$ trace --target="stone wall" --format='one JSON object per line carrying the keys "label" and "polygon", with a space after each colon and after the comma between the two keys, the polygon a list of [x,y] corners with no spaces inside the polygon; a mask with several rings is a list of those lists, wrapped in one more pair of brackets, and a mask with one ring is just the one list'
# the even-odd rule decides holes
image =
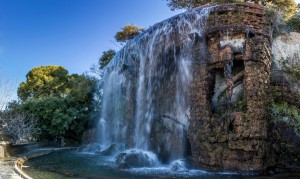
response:
{"label": "stone wall", "polygon": [[[191,117],[188,133],[191,146],[192,159],[198,167],[210,170],[241,171],[245,170],[258,171],[265,170],[269,164],[267,158],[269,148],[267,131],[268,127],[267,114],[269,77],[270,71],[271,61],[270,57],[272,32],[271,20],[262,6],[251,4],[224,4],[213,8],[211,12],[207,23],[205,37],[199,37],[194,46],[193,79],[190,85]],[[200,52],[204,50],[208,51],[205,56]]]}

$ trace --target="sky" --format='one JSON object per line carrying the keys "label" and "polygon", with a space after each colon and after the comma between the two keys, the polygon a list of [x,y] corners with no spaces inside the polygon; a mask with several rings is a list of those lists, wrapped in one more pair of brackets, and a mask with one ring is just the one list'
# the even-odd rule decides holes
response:
{"label": "sky", "polygon": [[134,24],[146,28],[181,12],[172,12],[167,6],[165,0],[0,0],[0,70],[4,70],[8,75],[19,79],[19,82],[24,81],[27,73],[34,67],[49,65],[59,65],[63,66],[71,73],[82,73],[89,70],[92,64],[96,64],[103,51],[110,49],[118,50],[119,48],[114,40],[114,34],[127,24]]}
{"label": "sky", "polygon": [[89,70],[92,64],[96,64],[103,51],[110,49],[118,50],[119,48],[114,40],[114,34],[127,24],[134,24],[146,28],[181,12],[181,11],[172,12],[166,5],[166,0],[0,0],[0,69],[6,73],[14,79],[18,79],[18,82],[25,81],[26,74],[34,67],[49,65],[59,65],[63,66],[71,73],[82,73]]}

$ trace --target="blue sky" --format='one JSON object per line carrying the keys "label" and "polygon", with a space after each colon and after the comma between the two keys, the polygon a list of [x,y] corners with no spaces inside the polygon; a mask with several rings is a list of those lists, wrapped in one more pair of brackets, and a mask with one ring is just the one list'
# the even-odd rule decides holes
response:
{"label": "blue sky", "polygon": [[29,70],[35,67],[43,65],[61,65],[67,68],[70,73],[81,73],[89,69],[92,64],[97,62],[103,51],[111,48],[117,50],[118,48],[113,42],[115,33],[126,24],[135,24],[146,28],[178,13],[170,11],[166,4],[166,0],[0,0],[0,68],[4,69],[11,75],[18,76],[21,82],[25,80],[25,76]]}
{"label": "blue sky", "polygon": [[82,73],[88,70],[94,62],[96,63],[102,52],[111,48],[117,50],[119,49],[113,42],[115,33],[126,24],[135,24],[146,28],[154,24],[179,13],[170,11],[166,4],[166,0],[0,0],[0,70],[5,70],[13,79],[17,78],[21,81],[25,81],[25,76],[30,69],[43,65],[60,65],[65,67],[71,73]]}

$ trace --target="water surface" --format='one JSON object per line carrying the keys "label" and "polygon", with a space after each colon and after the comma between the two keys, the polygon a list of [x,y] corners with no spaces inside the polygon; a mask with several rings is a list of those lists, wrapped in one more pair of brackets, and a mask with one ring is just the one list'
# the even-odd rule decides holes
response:
{"label": "water surface", "polygon": [[122,170],[117,168],[115,164],[115,157],[103,157],[93,154],[64,151],[57,152],[41,157],[26,161],[24,170],[31,176],[34,178],[53,179],[66,179],[70,178],[75,179],[82,179],[86,178],[91,179],[101,178],[108,179],[153,179],[177,179],[181,178],[190,179],[235,179],[250,178],[257,179],[284,178],[295,179],[300,178],[300,174],[284,174],[272,176],[246,176],[236,173],[213,173],[201,170],[186,170],[172,171],[170,166],[164,165],[154,168],[139,168]]}

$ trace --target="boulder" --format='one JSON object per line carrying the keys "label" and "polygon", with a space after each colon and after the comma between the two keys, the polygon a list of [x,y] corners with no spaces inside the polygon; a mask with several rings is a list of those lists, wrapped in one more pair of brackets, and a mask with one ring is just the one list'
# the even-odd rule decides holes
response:
{"label": "boulder", "polygon": [[181,171],[185,171],[187,170],[186,166],[185,161],[181,160],[176,160],[172,162],[170,166],[171,170],[174,171],[178,171],[176,172]]}
{"label": "boulder", "polygon": [[114,154],[115,154],[122,149],[122,146],[117,144],[113,144],[111,145],[107,148],[102,151],[100,151],[94,152],[98,155],[103,156],[110,156]]}
{"label": "boulder", "polygon": [[157,158],[155,154],[151,152],[141,151],[142,150],[130,149],[132,150],[128,150],[121,153],[116,157],[116,164],[118,168],[124,169],[133,168],[150,167],[154,167],[158,162]]}

